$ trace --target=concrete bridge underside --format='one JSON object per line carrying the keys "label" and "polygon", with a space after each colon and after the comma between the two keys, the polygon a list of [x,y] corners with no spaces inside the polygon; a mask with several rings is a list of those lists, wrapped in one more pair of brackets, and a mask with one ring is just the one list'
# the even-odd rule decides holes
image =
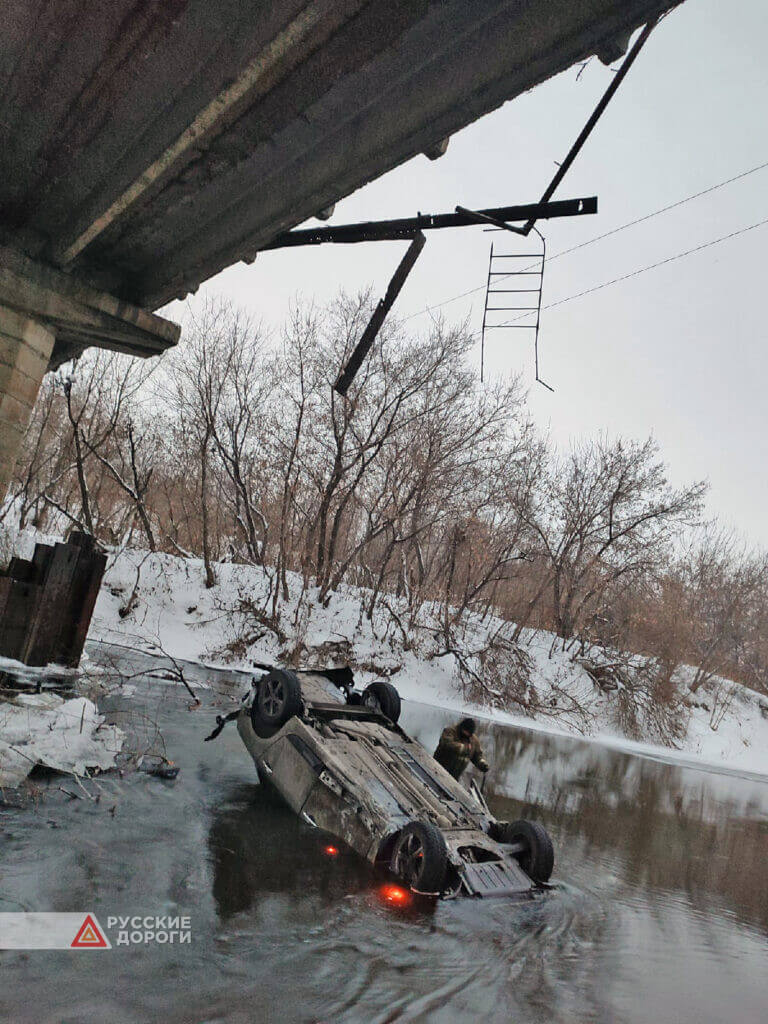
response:
{"label": "concrete bridge underside", "polygon": [[0,498],[5,492],[19,445],[43,373],[91,344],[151,356],[177,342],[178,327],[150,312],[239,260],[250,261],[272,239],[419,152],[437,157],[450,135],[488,111],[591,54],[613,61],[622,53],[632,30],[676,5],[679,0],[323,0],[254,3],[249,0],[4,0],[0,36]]}

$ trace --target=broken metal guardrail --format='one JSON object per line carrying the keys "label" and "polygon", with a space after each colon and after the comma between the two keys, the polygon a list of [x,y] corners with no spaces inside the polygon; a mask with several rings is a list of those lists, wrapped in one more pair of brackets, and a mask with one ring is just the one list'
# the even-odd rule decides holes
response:
{"label": "broken metal guardrail", "polygon": [[359,341],[334,385],[334,390],[344,398],[348,391],[426,242],[423,231],[488,223],[522,234],[525,229],[512,227],[506,221],[569,216],[580,216],[597,212],[597,197],[474,211],[458,206],[454,214],[421,215],[411,218],[328,227],[289,232],[274,241],[268,248],[312,244],[411,239],[411,243],[390,281],[384,297],[380,299]]}
{"label": "broken metal guardrail", "polygon": [[522,221],[588,215],[597,213],[597,196],[486,209],[479,211],[468,211],[432,215],[419,213],[416,217],[354,223],[344,225],[316,227],[285,232],[263,247],[263,251],[289,247],[330,243],[338,244],[388,240],[410,240],[418,232],[439,229],[477,225],[479,219],[484,219],[495,225],[512,221]]}
{"label": "broken metal guardrail", "polygon": [[[355,243],[365,241],[412,239],[411,244],[391,280],[384,298],[380,300],[359,342],[333,388],[344,397],[352,382],[424,245],[423,231],[485,223],[527,237],[540,219],[597,213],[597,197],[551,202],[552,196],[589,136],[658,22],[659,18],[652,18],[646,24],[545,190],[539,203],[474,211],[457,205],[453,214],[421,215],[417,217],[358,223],[338,226],[295,230],[283,233],[264,246],[264,250],[328,243]],[[536,379],[549,389],[554,390],[538,376],[538,337],[541,308],[541,289],[539,289],[536,329]],[[523,227],[512,226],[509,221],[525,221]]]}
{"label": "broken metal guardrail", "polygon": [[391,280],[384,297],[380,299],[369,322],[334,386],[335,391],[345,398],[350,386],[369,351],[385,319],[415,263],[424,247],[427,238],[420,230],[414,237]]}

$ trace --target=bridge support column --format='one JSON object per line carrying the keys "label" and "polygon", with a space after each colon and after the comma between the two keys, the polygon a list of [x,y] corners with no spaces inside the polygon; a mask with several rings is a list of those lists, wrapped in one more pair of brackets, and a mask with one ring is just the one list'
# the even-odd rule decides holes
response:
{"label": "bridge support column", "polygon": [[92,345],[142,357],[158,355],[178,342],[180,329],[177,325],[131,304],[45,264],[35,262],[19,251],[0,245],[0,503],[4,498],[13,473],[22,440],[44,373],[55,369]]}
{"label": "bridge support column", "polygon": [[0,503],[4,498],[13,473],[23,436],[54,346],[55,336],[52,330],[33,319],[0,305]]}

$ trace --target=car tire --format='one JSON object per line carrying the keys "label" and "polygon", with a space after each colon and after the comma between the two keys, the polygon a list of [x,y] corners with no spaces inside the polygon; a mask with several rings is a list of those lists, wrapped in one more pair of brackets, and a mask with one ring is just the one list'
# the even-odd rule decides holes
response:
{"label": "car tire", "polygon": [[554,868],[554,853],[552,841],[545,828],[539,823],[526,820],[520,820],[513,822],[496,822],[491,825],[490,837],[502,844],[521,844],[523,848],[516,858],[522,869],[533,881],[540,883],[548,882]]}
{"label": "car tire", "polygon": [[396,840],[392,860],[392,866],[394,873],[413,889],[418,892],[426,894],[440,893],[444,888],[448,865],[448,856],[445,840],[439,829],[430,823],[415,821],[406,825]]}
{"label": "car tire", "polygon": [[302,707],[301,685],[296,675],[288,670],[273,669],[259,680],[253,702],[250,710],[252,726],[257,735],[263,738],[269,738],[279,731],[289,719],[301,713]]}
{"label": "car tire", "polygon": [[401,701],[398,691],[391,683],[383,681],[375,681],[365,688],[362,695],[362,704],[381,713],[394,724],[398,722],[401,711]]}

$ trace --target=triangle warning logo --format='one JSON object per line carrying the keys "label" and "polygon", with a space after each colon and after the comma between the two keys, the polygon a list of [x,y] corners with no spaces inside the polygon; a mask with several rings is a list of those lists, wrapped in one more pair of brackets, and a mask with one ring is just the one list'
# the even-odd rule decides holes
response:
{"label": "triangle warning logo", "polygon": [[86,916],[71,944],[71,948],[76,949],[107,949],[111,947],[94,916],[89,913]]}

